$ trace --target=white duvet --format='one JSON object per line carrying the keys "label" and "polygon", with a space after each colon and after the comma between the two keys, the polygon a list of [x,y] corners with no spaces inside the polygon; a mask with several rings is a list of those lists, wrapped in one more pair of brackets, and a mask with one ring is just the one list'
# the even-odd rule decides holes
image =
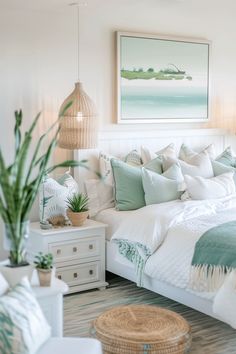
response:
{"label": "white duvet", "polygon": [[[147,247],[150,251],[151,255],[146,262],[144,273],[153,278],[170,284],[177,287],[184,288],[188,291],[192,292],[189,286],[191,263],[196,242],[206,231],[216,226],[229,221],[236,220],[236,193],[232,196],[216,200],[194,201],[176,201],[155,205],[151,205],[138,210],[129,215],[120,225],[111,240],[126,240],[131,243],[137,242]],[[225,322],[236,328],[236,290],[235,286],[236,278],[236,272],[232,272],[217,293],[199,292],[197,295],[213,300],[213,310],[215,314]]]}
{"label": "white duvet", "polygon": [[[189,283],[189,277],[191,262],[193,256],[195,244],[205,231],[213,227],[225,222],[231,221],[236,219],[236,193],[233,196],[215,200],[187,201],[182,201],[178,200],[160,204],[146,206],[134,212],[121,222],[120,226],[112,237],[112,240],[126,240],[131,243],[138,243],[143,245],[150,250],[151,255],[147,260],[144,272],[149,276],[158,280],[166,282],[178,287],[187,288]],[[201,296],[212,296],[211,294],[201,293]]]}

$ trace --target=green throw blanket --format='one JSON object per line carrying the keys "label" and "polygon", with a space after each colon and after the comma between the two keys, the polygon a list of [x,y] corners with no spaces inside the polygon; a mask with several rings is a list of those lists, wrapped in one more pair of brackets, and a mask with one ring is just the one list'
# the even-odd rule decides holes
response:
{"label": "green throw blanket", "polygon": [[198,291],[216,291],[224,282],[225,278],[232,269],[236,269],[236,221],[232,221],[220,225],[210,229],[203,234],[196,244],[193,258],[190,277],[190,287]]}
{"label": "green throw blanket", "polygon": [[137,286],[142,286],[143,284],[143,278],[144,268],[147,260],[151,254],[149,250],[143,245],[137,242],[135,243],[130,242],[126,240],[118,240],[114,241],[118,244],[119,252],[119,253],[127,259],[134,264],[137,277]]}

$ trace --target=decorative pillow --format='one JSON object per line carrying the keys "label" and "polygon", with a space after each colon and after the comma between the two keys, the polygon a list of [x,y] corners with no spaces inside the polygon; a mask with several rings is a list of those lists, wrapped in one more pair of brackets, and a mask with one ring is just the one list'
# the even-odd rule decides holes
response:
{"label": "decorative pillow", "polygon": [[231,147],[230,146],[225,149],[225,150],[221,155],[216,158],[216,162],[217,161],[227,166],[236,167],[236,158],[233,154]]}
{"label": "decorative pillow", "polygon": [[102,180],[94,179],[90,179],[86,181],[85,182],[85,187],[87,195],[89,199],[89,213],[90,217],[94,217],[98,212],[105,209],[114,207],[115,205],[113,193],[113,187],[109,185],[106,185],[104,181]]}
{"label": "decorative pillow", "polygon": [[206,152],[202,152],[188,159],[188,162],[187,162],[180,160],[175,160],[168,158],[163,157],[163,167],[164,171],[170,167],[173,163],[179,162],[180,165],[182,170],[183,175],[188,174],[186,175],[195,176],[203,176],[201,177],[209,178],[214,177],[214,174],[211,161],[207,153]]}
{"label": "decorative pillow", "polygon": [[180,166],[177,164],[171,166],[168,170],[161,175],[149,170],[145,168],[142,168],[142,176],[143,186],[145,194],[145,200],[147,205],[160,203],[167,202],[173,200],[179,199],[182,193],[179,189],[183,181],[183,177]]}
{"label": "decorative pillow", "polygon": [[130,165],[137,166],[141,166],[143,163],[141,157],[137,151],[138,150],[133,150],[127,154],[124,159],[124,163],[125,162]]}
{"label": "decorative pillow", "polygon": [[113,176],[112,171],[111,163],[111,159],[115,158],[114,156],[101,152],[100,151],[99,159],[99,163],[100,173],[106,185],[113,186],[114,184]]}
{"label": "decorative pillow", "polygon": [[[114,187],[114,181],[111,164],[111,160],[113,159],[120,160],[122,161],[123,159],[116,157],[112,155],[101,152],[100,151],[99,160],[100,173],[106,185]],[[137,150],[133,150],[127,154],[124,158],[124,162],[125,162],[130,165],[137,166],[135,167],[142,165],[142,161],[141,157],[138,153]]]}
{"label": "decorative pillow", "polygon": [[120,160],[112,159],[111,164],[113,172],[115,185],[115,196],[116,208],[123,211],[130,210],[138,209],[145,206],[144,192],[142,182],[142,176],[141,169],[133,166],[131,166]]}
{"label": "decorative pillow", "polygon": [[144,164],[146,164],[157,157],[158,156],[164,156],[172,158],[176,159],[175,158],[177,157],[175,147],[176,146],[172,143],[166,147],[159,151],[155,152],[152,151],[148,148],[144,146],[141,146],[141,157]]}
{"label": "decorative pillow", "polygon": [[59,179],[60,183],[54,179],[47,176],[44,181],[41,185],[39,194],[40,204],[40,223],[45,225],[48,221],[57,216],[61,216],[67,219],[66,211],[67,207],[66,201],[68,197],[74,194],[78,190],[78,186],[74,179],[68,174],[66,174]]}
{"label": "decorative pillow", "polygon": [[225,165],[217,161],[212,161],[212,165],[214,174],[214,176],[216,176],[229,172],[233,172],[234,174],[234,180],[236,186],[236,169],[234,167],[228,166]]}
{"label": "decorative pillow", "polygon": [[[179,156],[180,159],[186,161],[187,163],[189,158],[191,159],[193,156],[198,155],[198,152],[195,151],[190,148],[185,144],[182,144],[180,149]],[[207,152],[209,156],[211,159],[215,159],[216,155],[214,146],[212,143],[202,150],[202,152]]]}
{"label": "decorative pillow", "polygon": [[61,176],[62,177],[57,178],[57,182],[63,186],[67,187],[69,190],[70,195],[74,194],[79,192],[79,188],[78,184],[72,176],[67,172],[66,173]]}
{"label": "decorative pillow", "polygon": [[157,157],[153,159],[149,162],[142,167],[144,167],[149,170],[150,170],[159,174],[162,174],[163,173],[162,164],[162,159],[158,157]]}
{"label": "decorative pillow", "polygon": [[6,293],[9,288],[9,284],[8,283],[4,277],[1,273],[1,267],[0,270],[0,296]]}
{"label": "decorative pillow", "polygon": [[15,353],[20,354],[33,354],[37,352],[40,347],[51,335],[51,329],[46,320],[40,307],[30,286],[28,279],[25,277],[15,288],[5,295],[0,298],[0,320],[1,324],[0,329],[0,352],[6,354],[11,354]]}
{"label": "decorative pillow", "polygon": [[221,198],[231,194],[235,193],[235,184],[233,178],[234,172],[228,172],[212,178],[194,177],[187,175],[184,176],[187,189],[188,196],[192,199],[196,200],[213,199]]}

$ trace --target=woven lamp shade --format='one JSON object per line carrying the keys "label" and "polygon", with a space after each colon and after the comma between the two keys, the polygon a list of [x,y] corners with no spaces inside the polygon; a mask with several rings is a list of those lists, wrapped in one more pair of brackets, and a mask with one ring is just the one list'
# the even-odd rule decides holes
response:
{"label": "woven lamp shade", "polygon": [[81,83],[77,82],[73,91],[65,100],[60,109],[61,113],[66,106],[66,105],[72,102],[72,105],[67,109],[60,122],[60,132],[58,142],[59,147],[72,150],[77,149],[84,149],[95,148],[97,145],[97,113],[95,105],[89,96],[84,91]]}

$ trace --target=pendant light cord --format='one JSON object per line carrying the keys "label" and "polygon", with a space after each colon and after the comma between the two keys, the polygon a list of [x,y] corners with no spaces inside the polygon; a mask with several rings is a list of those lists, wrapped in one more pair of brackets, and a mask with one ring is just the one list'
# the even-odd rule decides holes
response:
{"label": "pendant light cord", "polygon": [[78,80],[79,82],[80,72],[80,7],[85,6],[83,7],[87,6],[87,3],[85,2],[79,3],[81,2],[72,2],[74,3],[70,3],[69,6],[77,7],[77,13],[76,11],[77,18],[77,22],[76,20],[77,26],[76,30],[77,34],[77,74]]}
{"label": "pendant light cord", "polygon": [[80,76],[80,59],[79,61],[80,57],[80,5],[78,2],[77,7],[77,37],[78,35],[77,42],[77,66],[78,64],[77,71],[77,76],[79,82]]}

